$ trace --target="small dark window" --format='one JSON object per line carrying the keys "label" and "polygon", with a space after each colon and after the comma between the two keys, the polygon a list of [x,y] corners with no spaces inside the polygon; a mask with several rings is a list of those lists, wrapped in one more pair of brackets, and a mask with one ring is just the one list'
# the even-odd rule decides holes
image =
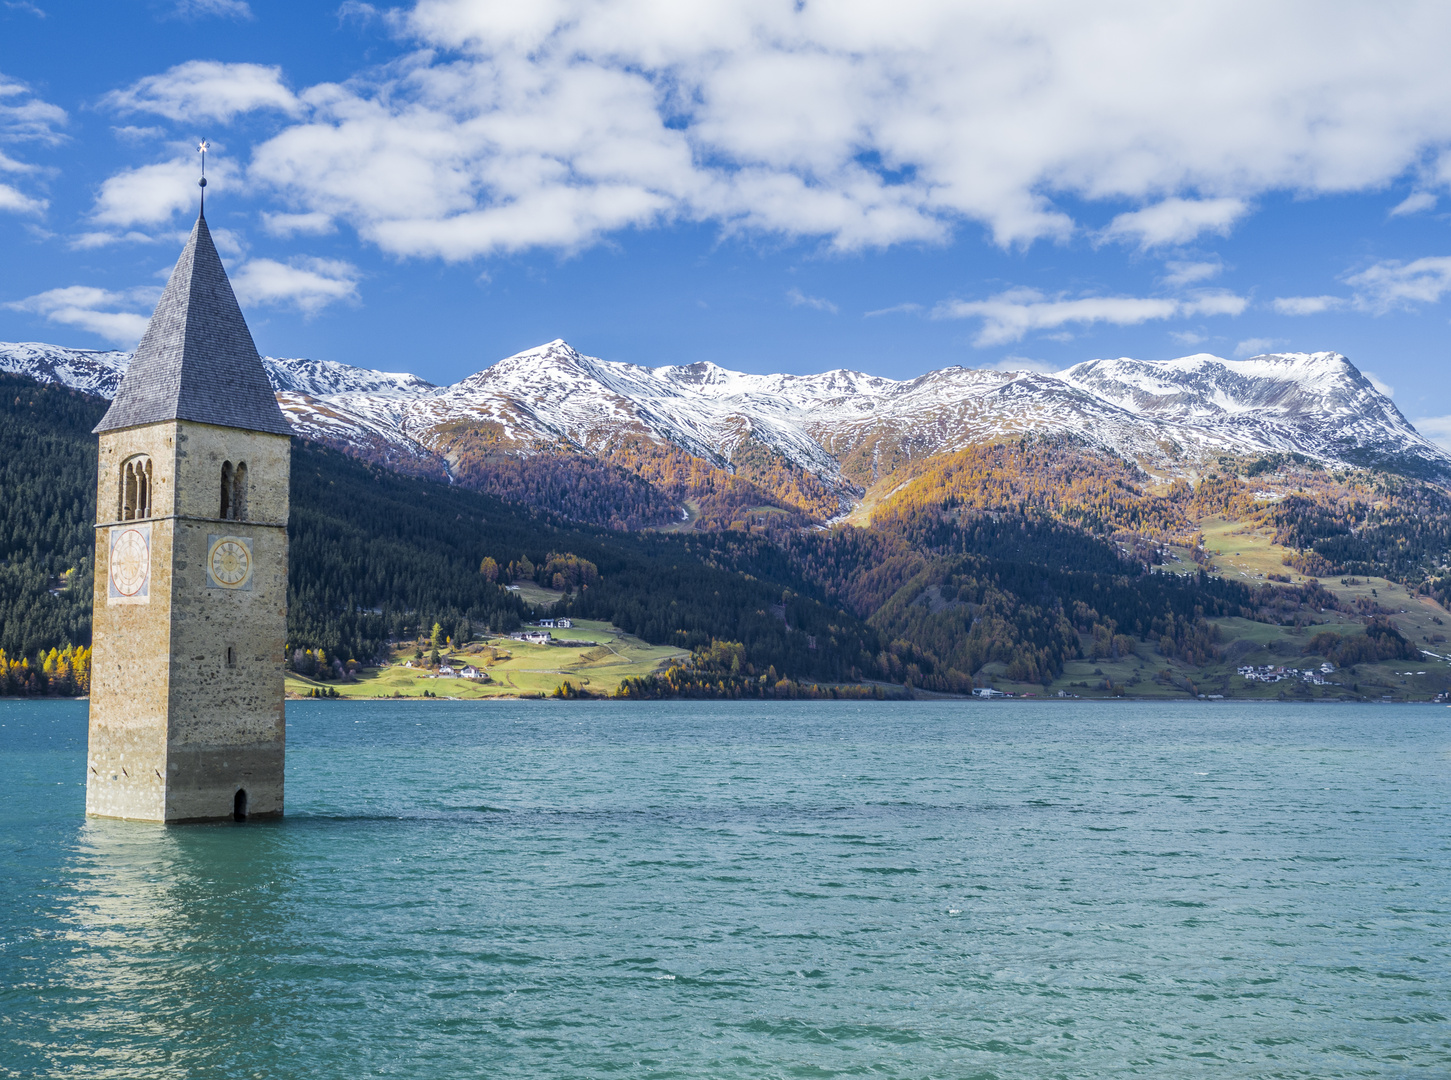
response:
{"label": "small dark window", "polygon": [[232,517],[237,520],[245,520],[247,516],[247,493],[248,470],[245,462],[239,462],[235,468],[233,477],[232,500]]}
{"label": "small dark window", "polygon": [[234,795],[233,812],[234,820],[240,822],[246,820],[247,814],[247,795],[244,789],[238,789]]}
{"label": "small dark window", "polygon": [[230,461],[223,462],[221,473],[220,494],[220,506],[219,517],[223,519],[229,519],[233,517],[233,467]]}
{"label": "small dark window", "polygon": [[236,668],[236,650],[234,646],[227,646],[225,650],[225,663],[227,668]]}

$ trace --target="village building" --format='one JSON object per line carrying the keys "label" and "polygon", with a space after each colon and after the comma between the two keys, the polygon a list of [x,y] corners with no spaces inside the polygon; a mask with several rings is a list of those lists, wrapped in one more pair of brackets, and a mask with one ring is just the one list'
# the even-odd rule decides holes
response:
{"label": "village building", "polygon": [[86,812],[92,815],[167,823],[277,815],[283,812],[285,732],[283,656],[286,642],[290,429],[280,410],[204,218],[200,214],[107,414],[100,423],[93,609],[94,646],[88,734]]}

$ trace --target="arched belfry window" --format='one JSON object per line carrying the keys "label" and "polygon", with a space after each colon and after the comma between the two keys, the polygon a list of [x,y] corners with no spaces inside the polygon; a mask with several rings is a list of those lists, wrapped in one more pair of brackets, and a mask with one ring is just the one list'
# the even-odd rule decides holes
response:
{"label": "arched belfry window", "polygon": [[219,518],[231,520],[245,520],[247,505],[247,466],[245,462],[240,462],[235,465],[228,461],[223,463],[221,474],[220,509]]}
{"label": "arched belfry window", "polygon": [[248,469],[245,462],[239,462],[235,467],[233,479],[232,510],[233,509],[232,517],[238,520],[245,520],[247,516],[247,495]]}
{"label": "arched belfry window", "polygon": [[152,464],[148,456],[139,455],[129,459],[123,463],[121,474],[121,487],[118,520],[130,520],[151,517]]}
{"label": "arched belfry window", "polygon": [[220,503],[219,518],[228,519],[234,516],[232,512],[233,506],[232,498],[233,490],[233,467],[231,461],[226,461],[222,465],[220,487]]}

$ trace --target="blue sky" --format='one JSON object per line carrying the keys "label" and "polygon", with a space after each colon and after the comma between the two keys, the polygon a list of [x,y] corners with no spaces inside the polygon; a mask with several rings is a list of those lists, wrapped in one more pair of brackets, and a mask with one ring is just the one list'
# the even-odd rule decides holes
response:
{"label": "blue sky", "polygon": [[1374,375],[1427,434],[1451,437],[1451,388],[1443,377],[1450,315],[1451,11],[1447,6],[1219,3],[1195,11],[1164,4],[981,3],[604,0],[423,0],[412,6],[224,0],[0,1],[0,339],[125,348],[135,341],[195,211],[196,141],[210,139],[208,215],[263,352],[343,361],[451,382],[503,356],[560,336],[591,355],[652,365],[707,360],[743,370],[807,372],[845,366],[900,378],[949,364],[1053,369],[1094,357],[1337,349]]}

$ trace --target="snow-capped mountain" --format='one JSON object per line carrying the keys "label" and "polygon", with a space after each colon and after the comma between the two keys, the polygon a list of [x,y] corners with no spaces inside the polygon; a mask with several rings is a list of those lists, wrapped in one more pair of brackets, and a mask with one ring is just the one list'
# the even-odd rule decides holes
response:
{"label": "snow-capped mountain", "polygon": [[[762,445],[849,499],[909,461],[1019,434],[1073,433],[1112,450],[1163,476],[1193,472],[1219,455],[1297,452],[1332,466],[1375,465],[1451,482],[1451,456],[1421,436],[1345,357],[1332,352],[1276,354],[1235,361],[1204,354],[1164,361],[1091,360],[1056,374],[973,370],[951,365],[903,382],[845,370],[803,376],[745,374],[706,363],[651,368],[587,357],[560,340],[497,362],[451,386],[437,387],[409,374],[384,373],[330,362],[268,358],[264,361],[282,407],[298,434],[390,463],[442,474],[450,470],[449,439],[461,430],[485,432],[498,453],[522,456],[565,448],[604,456],[634,441],[677,448],[728,470],[746,443]],[[128,356],[27,344],[0,346],[0,368],[106,395],[113,393]]]}
{"label": "snow-capped mountain", "polygon": [[45,383],[57,383],[108,399],[114,396],[131,357],[128,352],[80,350],[40,343],[0,343],[0,371],[28,376]]}

